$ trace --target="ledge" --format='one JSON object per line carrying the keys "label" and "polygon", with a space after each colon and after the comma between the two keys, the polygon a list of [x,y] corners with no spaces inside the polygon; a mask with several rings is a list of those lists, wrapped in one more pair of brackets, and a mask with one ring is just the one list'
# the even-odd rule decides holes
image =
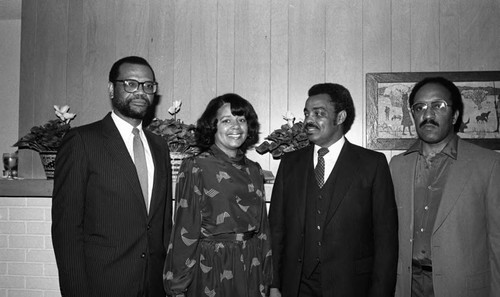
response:
{"label": "ledge", "polygon": [[53,184],[53,180],[41,179],[32,179],[14,180],[10,180],[0,179],[0,197],[52,197]]}

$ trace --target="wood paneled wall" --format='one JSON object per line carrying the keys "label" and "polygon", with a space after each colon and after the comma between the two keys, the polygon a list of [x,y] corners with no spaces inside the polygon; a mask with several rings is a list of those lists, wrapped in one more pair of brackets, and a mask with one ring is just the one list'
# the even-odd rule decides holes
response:
{"label": "wood paneled wall", "polygon": [[[52,108],[53,104],[69,104],[78,115],[72,125],[82,125],[102,118],[111,108],[106,92],[108,71],[115,60],[127,55],[139,55],[147,58],[154,67],[160,87],[161,99],[156,111],[159,118],[170,117],[167,110],[173,100],[182,100],[183,104],[178,118],[190,123],[195,122],[210,99],[225,92],[236,92],[251,101],[258,113],[262,128],[262,138],[284,123],[282,116],[289,109],[300,119],[308,88],[315,83],[328,81],[342,84],[350,90],[355,101],[357,116],[348,139],[357,144],[364,144],[365,74],[369,72],[500,70],[500,0],[208,0],[83,0],[24,0],[22,10],[21,78],[20,103],[20,135],[24,135],[34,124],[41,124],[54,117]],[[28,177],[44,177],[38,156],[24,150],[21,155],[21,173]],[[260,162],[263,167],[275,171],[278,162],[250,151],[250,157]],[[394,152],[384,152],[390,157]]]}

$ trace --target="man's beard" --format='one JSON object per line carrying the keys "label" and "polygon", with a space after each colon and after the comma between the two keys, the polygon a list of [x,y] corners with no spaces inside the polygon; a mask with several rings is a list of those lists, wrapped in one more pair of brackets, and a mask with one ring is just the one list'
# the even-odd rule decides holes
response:
{"label": "man's beard", "polygon": [[[147,113],[151,105],[150,102],[145,95],[141,96],[135,96],[131,98],[123,99],[118,99],[116,95],[111,99],[113,107],[119,112],[123,115],[130,118],[142,120]],[[136,99],[140,99],[144,100],[147,105],[146,107],[140,110],[136,110],[131,107],[131,102]]]}

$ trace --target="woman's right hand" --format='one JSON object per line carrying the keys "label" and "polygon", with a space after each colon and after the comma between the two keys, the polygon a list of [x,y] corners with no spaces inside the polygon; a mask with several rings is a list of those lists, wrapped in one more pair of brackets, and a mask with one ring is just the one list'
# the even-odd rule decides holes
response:
{"label": "woman's right hand", "polygon": [[275,288],[270,288],[270,295],[268,296],[273,297],[281,297],[281,293],[280,293],[279,289]]}

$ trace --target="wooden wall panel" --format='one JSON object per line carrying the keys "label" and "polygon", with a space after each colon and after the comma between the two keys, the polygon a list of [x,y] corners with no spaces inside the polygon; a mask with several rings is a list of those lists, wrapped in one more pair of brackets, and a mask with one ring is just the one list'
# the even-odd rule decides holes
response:
{"label": "wooden wall panel", "polygon": [[[34,102],[36,93],[34,83],[36,79],[35,72],[36,53],[37,11],[37,1],[23,1],[22,5],[21,38],[20,82],[21,87],[19,93],[20,98],[19,103],[19,136],[22,136],[29,132],[31,128],[35,125],[35,107]],[[19,150],[19,176],[30,178],[36,177],[33,172],[33,167],[34,161],[40,162],[38,154],[29,150]],[[11,141],[13,145],[17,139]]]}
{"label": "wooden wall panel", "polygon": [[149,5],[150,1],[122,0],[115,0],[115,16],[114,21],[116,25],[114,37],[116,45],[116,59],[133,55],[140,56],[148,59],[149,31]]}
{"label": "wooden wall panel", "polygon": [[460,11],[461,15],[460,22],[460,70],[499,70],[500,66],[500,51],[498,47],[500,40],[500,34],[498,33],[500,29],[500,0],[480,0],[474,1],[460,0]]}
{"label": "wooden wall panel", "polygon": [[341,84],[349,90],[355,104],[356,116],[352,131],[347,134],[349,141],[360,145],[362,140],[361,133],[361,129],[359,133],[354,132],[356,126],[361,127],[363,121],[362,112],[363,85],[362,81],[363,71],[363,4],[361,0],[351,1],[347,0],[345,1],[333,1],[327,2],[326,17],[326,81]]}
{"label": "wooden wall panel", "polygon": [[458,0],[440,0],[440,12],[439,19],[440,28],[439,33],[440,40],[439,49],[439,71],[458,71],[459,67],[459,48],[460,50],[459,37],[460,19],[459,17],[460,9]]}
{"label": "wooden wall panel", "polygon": [[[269,126],[270,88],[269,86],[270,76],[270,1],[258,0],[243,0],[235,2],[235,39],[235,93],[240,95],[251,103],[259,117],[259,121],[261,126],[261,133],[266,136],[269,132]],[[253,149],[248,152],[249,158],[262,164],[265,168],[269,168],[269,156],[256,153]]]}
{"label": "wooden wall panel", "polygon": [[175,0],[175,16],[174,20],[175,26],[174,41],[174,71],[173,100],[180,100],[185,101],[185,106],[184,104],[177,116],[187,122],[194,121],[194,120],[189,109],[191,97],[191,87],[194,83],[191,78],[191,58],[193,49],[192,48],[192,25],[196,20],[193,19],[193,12],[201,0],[192,1],[186,0]]}
{"label": "wooden wall panel", "polygon": [[439,15],[439,2],[434,0],[412,0],[411,5],[410,19],[411,25],[411,71],[439,71]]}
{"label": "wooden wall panel", "polygon": [[310,1],[290,0],[289,17],[289,46],[288,50],[289,60],[289,88],[290,111],[296,115],[300,115],[299,118],[303,119],[303,110],[307,97],[307,93],[310,87],[315,84],[325,82],[326,78],[325,52],[326,40],[325,34],[326,12],[326,1],[314,0]]}
{"label": "wooden wall panel", "polygon": [[217,7],[217,49],[216,90],[217,95],[234,92],[235,54],[235,1],[231,0],[219,0]]}
{"label": "wooden wall panel", "polygon": [[86,0],[83,4],[82,52],[83,58],[82,81],[83,87],[83,100],[80,110],[71,109],[76,112],[80,124],[85,124],[93,122],[102,118],[111,110],[111,104],[107,90],[109,70],[116,59],[116,47],[115,38],[116,34],[115,11],[114,1]]}
{"label": "wooden wall panel", "polygon": [[403,72],[410,71],[411,58],[411,29],[410,0],[392,0],[391,9],[391,32],[392,36],[391,43],[391,72]]}
{"label": "wooden wall panel", "polygon": [[[23,1],[19,132],[22,136],[33,126],[53,118],[52,104],[69,104],[78,115],[72,125],[83,125],[102,118],[111,108],[107,90],[108,72],[113,62],[126,55],[134,54],[146,57],[155,70],[160,87],[160,101],[155,114],[162,119],[170,117],[167,111],[173,100],[183,100],[183,107],[177,117],[188,123],[195,122],[211,98],[227,92],[237,92],[251,101],[258,112],[262,126],[262,138],[285,122],[281,117],[288,109],[301,121],[308,89],[314,84],[327,81],[343,84],[351,91],[358,115],[348,137],[353,143],[364,144],[365,73],[370,72],[500,70],[500,33],[500,0],[352,0],[313,0],[309,1],[291,0],[153,0],[149,1],[49,0],[40,5],[38,1]],[[20,170],[25,177],[42,177],[38,156],[22,150]],[[250,157],[260,162],[264,168],[276,170],[279,162],[252,152]],[[383,152],[390,157],[399,151]]]}
{"label": "wooden wall panel", "polygon": [[162,119],[169,118],[168,107],[173,103],[174,70],[174,51],[175,29],[175,6],[173,1],[155,0],[150,0],[149,38],[150,42],[149,49],[149,62],[154,69],[157,81],[159,84],[159,104],[156,109],[156,116]]}
{"label": "wooden wall panel", "polygon": [[191,98],[187,98],[187,102],[183,103],[183,109],[185,103],[189,106],[190,116],[189,122],[194,122],[200,117],[209,101],[216,96],[217,62],[217,0],[202,0],[194,9],[193,23],[192,28],[191,77]]}
{"label": "wooden wall panel", "polygon": [[[289,82],[289,62],[288,50],[289,34],[288,27],[289,7],[288,0],[271,0],[270,27],[271,36],[270,43],[270,95],[269,118],[269,133],[265,132],[262,133],[262,140],[274,130],[280,127],[285,123],[283,116],[290,108],[288,88]],[[280,162],[269,156],[269,169],[276,173]],[[302,117],[302,113],[294,115],[297,118]],[[270,198],[270,192],[266,195]]]}

